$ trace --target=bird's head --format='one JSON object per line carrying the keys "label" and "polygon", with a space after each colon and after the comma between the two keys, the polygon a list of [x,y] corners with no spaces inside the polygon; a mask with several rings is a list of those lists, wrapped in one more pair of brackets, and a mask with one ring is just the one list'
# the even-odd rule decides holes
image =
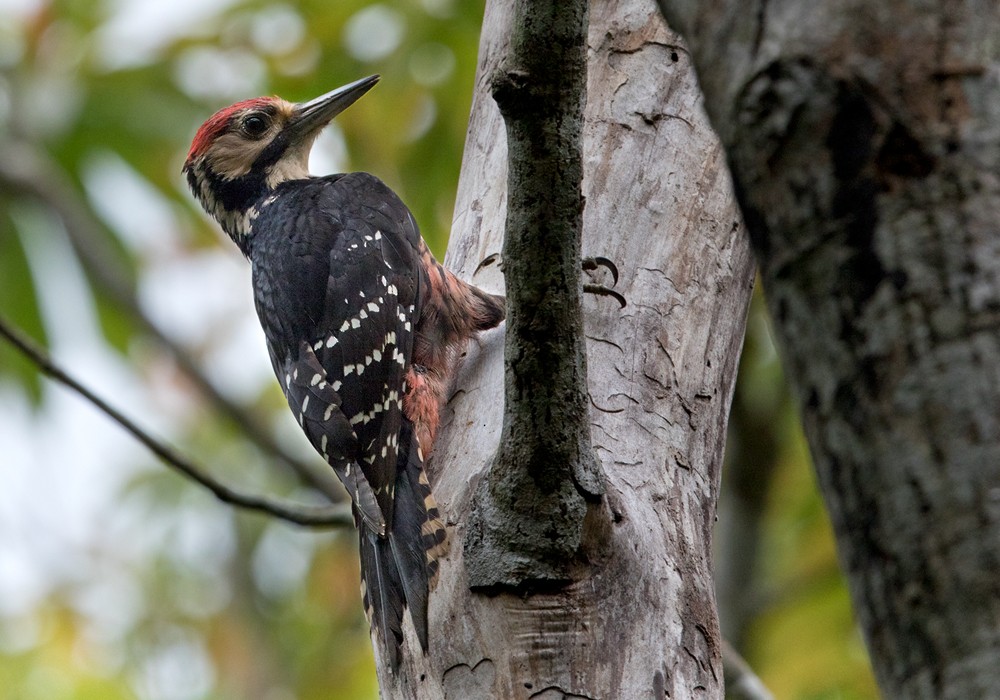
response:
{"label": "bird's head", "polygon": [[308,156],[317,135],[330,121],[374,86],[380,77],[375,75],[348,84],[305,103],[291,103],[276,97],[263,97],[242,101],[220,110],[205,122],[196,133],[183,168],[190,188],[206,210],[242,248],[256,212],[254,205],[282,182],[308,177]]}

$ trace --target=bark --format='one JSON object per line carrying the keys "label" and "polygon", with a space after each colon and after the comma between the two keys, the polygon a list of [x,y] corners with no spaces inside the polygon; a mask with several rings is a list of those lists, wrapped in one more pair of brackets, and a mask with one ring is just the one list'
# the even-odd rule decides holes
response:
{"label": "bark", "polygon": [[792,380],[856,609],[882,691],[890,698],[975,698],[1000,696],[1000,271],[1000,131],[1000,6],[990,0],[942,0],[863,2],[858,0],[661,2],[669,18],[687,35],[705,92],[706,107],[727,149],[743,211],[753,240],[787,373]]}
{"label": "bark", "polygon": [[588,0],[518,0],[513,7],[509,48],[492,80],[492,94],[504,119],[508,148],[508,199],[502,257],[507,301],[503,430],[497,455],[479,486],[464,545],[470,586],[485,588],[559,585],[570,580],[579,551],[588,504],[598,502],[602,489],[598,463],[592,448],[588,415],[586,351],[583,329],[581,266],[582,211],[582,136],[586,87]]}
{"label": "bark", "polygon": [[[584,133],[584,255],[602,255],[617,262],[628,306],[622,311],[614,300],[587,295],[584,304],[592,443],[606,478],[605,495],[587,514],[571,583],[563,588],[519,595],[471,593],[464,558],[464,542],[478,484],[497,447],[503,421],[503,329],[487,335],[468,350],[432,461],[435,492],[449,526],[451,545],[430,604],[430,654],[423,656],[408,625],[404,664],[396,678],[378,663],[384,698],[656,698],[721,697],[723,675],[710,565],[710,544],[726,424],[752,282],[752,259],[737,212],[720,148],[705,119],[687,53],[663,24],[650,0],[621,0],[591,4],[588,95]],[[507,152],[501,116],[490,94],[490,80],[507,48],[511,3],[497,0],[487,4],[477,81],[448,265],[481,287],[500,292],[503,279],[495,260],[503,241]]]}

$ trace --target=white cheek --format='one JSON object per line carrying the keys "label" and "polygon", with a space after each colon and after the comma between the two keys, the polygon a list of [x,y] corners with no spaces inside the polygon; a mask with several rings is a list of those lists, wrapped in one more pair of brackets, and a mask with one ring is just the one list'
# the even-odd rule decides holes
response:
{"label": "white cheek", "polygon": [[234,134],[227,134],[219,138],[207,155],[207,159],[212,170],[225,179],[232,179],[244,176],[249,173],[253,164],[271,140],[259,141],[249,141]]}

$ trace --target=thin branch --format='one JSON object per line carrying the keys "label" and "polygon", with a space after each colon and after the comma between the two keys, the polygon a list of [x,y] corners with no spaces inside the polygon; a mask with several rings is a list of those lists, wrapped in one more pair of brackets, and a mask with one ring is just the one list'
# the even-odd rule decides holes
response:
{"label": "thin branch", "polygon": [[518,586],[527,582],[565,582],[581,544],[583,519],[589,503],[598,500],[604,486],[591,444],[587,392],[586,348],[583,331],[581,261],[583,197],[581,189],[583,174],[582,137],[586,92],[588,0],[517,0],[514,4],[509,53],[492,80],[492,93],[505,122],[508,148],[507,210],[503,255],[508,315],[505,339],[505,406],[503,432],[495,460],[481,484],[464,549],[470,583],[475,587]]}
{"label": "thin branch", "polygon": [[171,468],[208,489],[220,500],[231,505],[268,514],[299,525],[341,527],[352,525],[353,519],[349,508],[344,506],[324,507],[314,507],[256,495],[242,493],[218,481],[202,469],[182,457],[170,447],[150,435],[124,415],[101,399],[55,364],[48,355],[24,334],[0,316],[0,335],[32,362],[46,375],[72,389],[116,422],[143,444]]}
{"label": "thin branch", "polygon": [[129,277],[128,267],[117,250],[108,244],[102,225],[89,206],[80,196],[60,166],[41,150],[25,142],[7,140],[0,148],[0,180],[7,188],[27,194],[40,200],[60,217],[75,252],[96,285],[146,333],[171,354],[181,372],[191,379],[202,395],[238,426],[251,441],[289,467],[305,483],[317,490],[333,503],[343,501],[343,492],[330,470],[320,469],[295,457],[281,447],[261,421],[225,396],[204,374],[191,354],[169,337],[141,308],[131,287],[126,281]]}
{"label": "thin branch", "polygon": [[774,697],[743,657],[726,640],[722,641],[722,649],[723,665],[725,678],[726,698],[733,700],[774,700]]}

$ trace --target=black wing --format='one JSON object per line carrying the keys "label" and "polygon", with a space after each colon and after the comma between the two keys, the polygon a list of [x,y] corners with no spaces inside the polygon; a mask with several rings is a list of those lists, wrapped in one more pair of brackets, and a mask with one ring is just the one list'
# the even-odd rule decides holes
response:
{"label": "black wing", "polygon": [[364,602],[372,627],[385,644],[393,670],[399,666],[404,606],[408,604],[421,646],[427,650],[427,591],[445,542],[445,532],[423,470],[423,459],[409,421],[403,414],[403,400],[414,341],[415,321],[422,312],[421,291],[427,288],[427,276],[420,259],[420,234],[410,212],[392,191],[371,175],[359,173],[281,185],[253,223],[251,248],[256,303],[275,370],[291,408],[312,444],[334,468],[350,493],[358,516]]}
{"label": "black wing", "polygon": [[[263,210],[254,226],[252,255],[257,304],[275,369],[291,407],[314,447],[338,470],[364,518],[381,537],[391,523],[406,373],[411,356],[420,289],[426,277],[418,255],[419,231],[406,205],[380,180],[363,172],[279,186],[274,202]],[[353,461],[360,472],[351,474]]]}

